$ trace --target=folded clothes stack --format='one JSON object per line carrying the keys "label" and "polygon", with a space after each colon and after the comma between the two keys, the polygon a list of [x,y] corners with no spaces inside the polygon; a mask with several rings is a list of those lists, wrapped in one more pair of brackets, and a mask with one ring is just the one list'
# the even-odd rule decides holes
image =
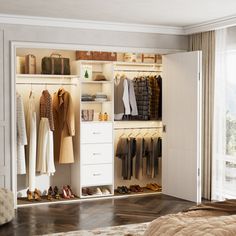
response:
{"label": "folded clothes stack", "polygon": [[108,100],[107,95],[102,92],[97,92],[94,96],[94,100],[97,101],[107,101]]}
{"label": "folded clothes stack", "polygon": [[108,188],[104,187],[86,187],[82,188],[82,195],[85,196],[89,196],[87,195],[94,196],[109,195],[111,194],[110,190]]}
{"label": "folded clothes stack", "polygon": [[94,97],[92,95],[88,94],[82,94],[81,100],[84,101],[94,101]]}

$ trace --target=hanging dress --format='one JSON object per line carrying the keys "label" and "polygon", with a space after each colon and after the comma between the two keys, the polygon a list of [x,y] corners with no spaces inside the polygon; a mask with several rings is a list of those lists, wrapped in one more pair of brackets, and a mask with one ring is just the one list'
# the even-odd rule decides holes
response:
{"label": "hanging dress", "polygon": [[18,93],[17,92],[16,99],[16,114],[17,120],[16,118],[17,124],[17,174],[26,174],[26,170],[25,153],[25,145],[27,145],[26,127],[25,122],[25,118],[24,109],[23,100],[20,94]]}
{"label": "hanging dress", "polygon": [[27,153],[29,166],[28,175],[29,185],[29,189],[30,191],[34,191],[35,189],[36,161],[36,157],[37,139],[37,121],[36,117],[35,100],[33,93],[31,92],[30,96],[29,97],[27,115],[27,120],[26,125],[28,144]]}

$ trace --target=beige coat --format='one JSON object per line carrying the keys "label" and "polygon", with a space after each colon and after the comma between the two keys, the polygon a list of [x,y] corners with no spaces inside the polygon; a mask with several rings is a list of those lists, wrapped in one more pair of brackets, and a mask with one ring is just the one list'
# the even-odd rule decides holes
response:
{"label": "beige coat", "polygon": [[59,89],[58,92],[54,93],[53,100],[53,106],[54,128],[55,126],[54,135],[54,153],[55,161],[59,162],[60,163],[72,163],[74,162],[74,158],[72,138],[75,134],[75,127],[74,110],[70,93],[66,91],[63,89]]}

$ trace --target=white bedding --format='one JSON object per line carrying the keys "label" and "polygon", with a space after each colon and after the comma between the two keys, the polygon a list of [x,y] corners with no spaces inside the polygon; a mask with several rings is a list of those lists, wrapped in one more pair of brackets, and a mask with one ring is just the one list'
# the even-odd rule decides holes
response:
{"label": "white bedding", "polygon": [[147,236],[174,236],[172,235],[178,236],[182,235],[191,236],[197,236],[201,235],[208,236],[214,235],[219,236],[236,236],[236,215],[229,215],[228,213],[216,212],[200,210],[198,211],[193,211],[184,213],[172,214],[160,217],[152,222],[148,227],[144,235]]}

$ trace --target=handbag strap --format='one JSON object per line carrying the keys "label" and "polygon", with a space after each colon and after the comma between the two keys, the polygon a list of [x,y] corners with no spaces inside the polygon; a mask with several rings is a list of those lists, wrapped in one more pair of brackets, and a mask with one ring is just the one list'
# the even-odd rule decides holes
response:
{"label": "handbag strap", "polygon": [[49,56],[52,57],[58,56],[60,59],[61,55],[62,54],[57,53],[53,53]]}

